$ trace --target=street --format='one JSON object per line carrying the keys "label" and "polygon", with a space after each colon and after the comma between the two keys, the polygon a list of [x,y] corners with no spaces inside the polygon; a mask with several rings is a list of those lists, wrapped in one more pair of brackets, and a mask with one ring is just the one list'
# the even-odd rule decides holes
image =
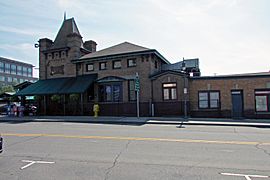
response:
{"label": "street", "polygon": [[170,180],[189,179],[200,179],[249,180],[270,179],[270,128],[218,126],[197,126],[185,125],[181,127],[174,125],[124,125],[60,122],[0,122],[0,131],[4,140],[4,150],[0,157],[0,180],[36,180],[73,179],[98,180],[143,180],[166,179]]}

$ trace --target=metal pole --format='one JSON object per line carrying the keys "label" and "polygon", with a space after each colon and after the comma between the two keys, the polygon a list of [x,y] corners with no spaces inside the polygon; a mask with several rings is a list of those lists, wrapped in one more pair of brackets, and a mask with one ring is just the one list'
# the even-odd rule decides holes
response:
{"label": "metal pole", "polygon": [[137,89],[136,93],[137,97],[137,118],[141,117],[140,116],[139,102],[139,91]]}
{"label": "metal pole", "polygon": [[83,115],[83,93],[81,93],[81,115]]}
{"label": "metal pole", "polygon": [[47,110],[46,105],[47,107],[46,99],[46,95],[44,95],[44,115],[47,115],[47,111],[46,108]]}
{"label": "metal pole", "polygon": [[64,115],[66,115],[66,98],[65,97],[66,95],[64,93],[63,97],[64,96],[63,98],[64,102]]}
{"label": "metal pole", "polygon": [[186,84],[187,86],[186,81],[186,74],[184,77],[184,118],[187,119],[187,89]]}
{"label": "metal pole", "polygon": [[[137,118],[141,117],[140,116],[140,112],[139,101],[139,89],[138,84],[137,84],[136,91],[137,106]],[[136,74],[136,83],[139,83],[138,82],[139,80],[139,76],[137,71]]]}

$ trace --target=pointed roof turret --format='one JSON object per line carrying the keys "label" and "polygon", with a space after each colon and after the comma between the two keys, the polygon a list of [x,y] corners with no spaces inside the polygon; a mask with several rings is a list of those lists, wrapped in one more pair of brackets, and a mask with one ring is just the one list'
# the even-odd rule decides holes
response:
{"label": "pointed roof turret", "polygon": [[60,48],[67,47],[67,36],[73,34],[75,34],[81,37],[80,33],[74,19],[75,18],[67,19],[64,18],[64,20],[60,29],[54,41],[53,49],[54,48]]}

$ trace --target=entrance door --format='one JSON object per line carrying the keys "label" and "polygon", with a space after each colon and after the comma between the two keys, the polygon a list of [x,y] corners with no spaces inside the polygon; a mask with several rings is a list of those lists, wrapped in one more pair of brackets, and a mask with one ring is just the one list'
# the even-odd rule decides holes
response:
{"label": "entrance door", "polygon": [[243,117],[243,91],[241,90],[233,90],[231,91],[232,101],[232,118],[237,119],[239,119]]}

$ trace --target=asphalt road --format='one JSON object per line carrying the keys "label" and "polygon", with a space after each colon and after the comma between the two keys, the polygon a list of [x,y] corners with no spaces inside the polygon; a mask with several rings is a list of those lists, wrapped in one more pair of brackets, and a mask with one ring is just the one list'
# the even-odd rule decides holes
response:
{"label": "asphalt road", "polygon": [[269,179],[270,173],[270,129],[266,128],[238,127],[200,126],[185,126],[181,128],[174,125],[144,125],[140,126],[124,125],[111,125],[76,123],[48,122],[7,123],[0,122],[0,132],[4,138],[4,151],[0,156],[0,180],[41,180],[56,179],[75,180],[79,179],[92,180],[153,180],[160,179],[164,180],[195,179],[205,179],[246,180]]}

